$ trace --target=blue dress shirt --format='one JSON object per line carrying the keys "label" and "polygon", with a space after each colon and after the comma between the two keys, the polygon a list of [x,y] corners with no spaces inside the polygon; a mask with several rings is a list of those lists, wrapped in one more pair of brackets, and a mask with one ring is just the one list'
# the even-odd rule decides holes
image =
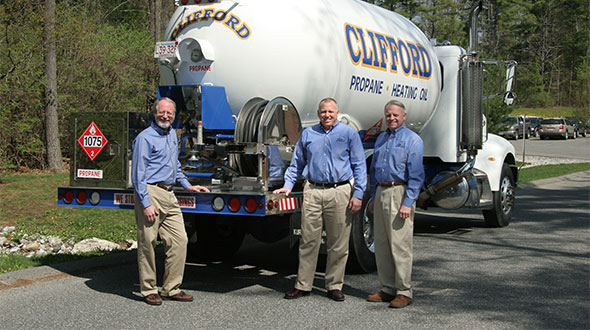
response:
{"label": "blue dress shirt", "polygon": [[308,180],[318,183],[335,183],[349,180],[354,177],[354,191],[353,196],[362,200],[364,190],[366,189],[367,177],[366,163],[364,155],[364,149],[358,133],[350,126],[337,122],[328,132],[319,124],[304,129],[299,140],[296,145],[294,154],[290,164],[285,173],[285,183],[284,187],[292,189],[298,178],[302,175]]}
{"label": "blue dress shirt", "polygon": [[407,182],[406,196],[403,201],[402,205],[409,207],[417,200],[425,177],[423,163],[423,141],[416,133],[407,128],[404,124],[399,127],[392,132],[388,129],[379,135],[375,144],[374,153],[370,169],[370,178],[371,194],[374,201],[378,182]]}
{"label": "blue dress shirt", "polygon": [[170,185],[174,185],[177,180],[185,189],[191,185],[183,172],[178,158],[178,141],[176,133],[173,129],[163,129],[152,122],[149,127],[142,131],[133,141],[132,172],[132,183],[139,199],[140,204],[145,208],[151,205],[147,190],[147,184],[162,183]]}

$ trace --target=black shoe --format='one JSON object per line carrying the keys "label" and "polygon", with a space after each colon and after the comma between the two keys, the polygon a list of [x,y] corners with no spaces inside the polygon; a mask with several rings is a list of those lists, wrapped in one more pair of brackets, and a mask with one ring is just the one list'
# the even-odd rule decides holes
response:
{"label": "black shoe", "polygon": [[285,293],[284,298],[287,299],[295,299],[300,298],[300,297],[309,295],[310,291],[305,291],[295,288]]}
{"label": "black shoe", "polygon": [[345,299],[345,297],[341,290],[337,289],[333,289],[335,290],[329,290],[327,293],[327,297],[335,301],[344,301]]}

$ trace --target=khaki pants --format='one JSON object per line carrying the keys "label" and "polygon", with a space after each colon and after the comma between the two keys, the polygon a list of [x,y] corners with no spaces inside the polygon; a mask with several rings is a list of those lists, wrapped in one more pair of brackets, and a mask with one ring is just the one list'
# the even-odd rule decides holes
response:
{"label": "khaki pants", "polygon": [[405,219],[401,219],[398,214],[405,195],[406,185],[390,187],[378,187],[376,193],[374,208],[374,226],[375,252],[378,275],[383,292],[393,295],[400,294],[412,298],[411,278],[413,257],[412,245],[413,243],[413,223],[415,207],[415,202],[412,206],[412,211],[410,217]]}
{"label": "khaki pants", "polygon": [[342,289],[346,263],[348,256],[348,249],[351,226],[350,212],[347,210],[352,188],[351,183],[332,188],[326,189],[305,183],[302,212],[301,234],[299,250],[299,264],[297,281],[294,288],[310,292],[312,288],[321,241],[322,229],[324,224],[326,231],[327,260],[325,278],[325,285],[327,290]]}
{"label": "khaki pants", "polygon": [[182,282],[186,258],[188,240],[181,211],[174,193],[149,184],[147,188],[150,200],[158,213],[158,219],[153,223],[147,222],[143,212],[143,207],[139,204],[137,196],[135,196],[135,212],[138,231],[137,238],[139,247],[137,252],[141,294],[145,296],[158,292],[156,280],[156,272],[155,249],[158,233],[165,247],[165,268],[161,295],[168,296],[174,295],[180,292],[179,288]]}

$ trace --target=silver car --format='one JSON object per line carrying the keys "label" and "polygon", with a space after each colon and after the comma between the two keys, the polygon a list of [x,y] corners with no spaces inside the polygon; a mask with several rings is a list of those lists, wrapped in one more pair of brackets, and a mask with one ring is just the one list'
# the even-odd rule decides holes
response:
{"label": "silver car", "polygon": [[575,138],[575,129],[566,119],[562,117],[563,118],[546,118],[542,119],[538,127],[538,132],[541,139],[544,139],[552,137],[559,137],[565,139],[571,138]]}

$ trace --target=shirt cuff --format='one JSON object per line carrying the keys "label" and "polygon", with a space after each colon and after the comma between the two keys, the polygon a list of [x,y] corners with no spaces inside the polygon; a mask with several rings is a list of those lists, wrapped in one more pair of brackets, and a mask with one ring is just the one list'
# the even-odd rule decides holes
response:
{"label": "shirt cuff", "polygon": [[363,196],[363,191],[356,191],[354,192],[352,197],[354,197],[360,199],[362,202]]}

